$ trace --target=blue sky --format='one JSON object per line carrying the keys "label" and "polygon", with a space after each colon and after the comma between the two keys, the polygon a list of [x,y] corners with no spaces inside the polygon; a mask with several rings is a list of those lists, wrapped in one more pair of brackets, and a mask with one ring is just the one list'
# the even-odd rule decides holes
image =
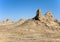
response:
{"label": "blue sky", "polygon": [[42,11],[42,15],[46,13],[47,11],[51,10],[53,14],[54,17],[60,21],[60,0],[0,0],[0,21],[2,21],[8,18],[9,19],[11,19],[13,21],[17,21],[22,18],[25,18],[23,19],[27,18],[26,19],[31,18],[35,16],[36,12],[37,9],[41,9]]}

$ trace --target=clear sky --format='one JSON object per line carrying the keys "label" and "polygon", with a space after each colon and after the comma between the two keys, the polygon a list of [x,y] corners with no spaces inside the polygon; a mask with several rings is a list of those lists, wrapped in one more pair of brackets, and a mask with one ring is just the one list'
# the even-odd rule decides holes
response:
{"label": "clear sky", "polygon": [[36,11],[38,8],[42,10],[42,14],[44,14],[48,11],[51,10],[53,14],[54,17],[60,21],[60,0],[0,0],[0,21],[2,21],[8,18],[9,19],[11,19],[13,21],[17,21],[22,18],[25,18],[23,19],[27,18],[31,18],[35,16],[36,12]]}

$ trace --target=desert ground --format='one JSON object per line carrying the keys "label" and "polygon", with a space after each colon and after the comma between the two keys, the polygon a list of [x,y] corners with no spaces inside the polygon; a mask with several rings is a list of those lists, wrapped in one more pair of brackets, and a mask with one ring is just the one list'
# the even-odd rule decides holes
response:
{"label": "desert ground", "polygon": [[1,23],[0,24],[0,42],[60,42],[60,22],[57,21],[59,20],[54,19],[53,15],[52,17],[52,12],[48,11],[44,16],[39,15],[41,14],[40,10],[37,10],[36,15],[36,16],[30,19],[24,20],[26,19],[22,19],[16,22],[13,22],[8,19],[5,21]]}

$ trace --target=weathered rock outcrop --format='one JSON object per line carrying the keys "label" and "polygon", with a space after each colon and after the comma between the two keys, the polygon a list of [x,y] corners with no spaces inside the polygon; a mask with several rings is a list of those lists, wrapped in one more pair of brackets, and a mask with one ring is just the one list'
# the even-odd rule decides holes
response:
{"label": "weathered rock outcrop", "polygon": [[50,21],[54,21],[54,16],[53,18],[52,13],[53,12],[49,11],[45,14],[46,19]]}
{"label": "weathered rock outcrop", "polygon": [[39,17],[40,19],[41,10],[38,9],[36,13],[36,16],[32,19],[36,20],[40,20]]}
{"label": "weathered rock outcrop", "polygon": [[41,16],[41,8],[40,10],[38,9],[36,13],[36,16],[32,19],[41,21],[45,22],[50,21],[54,21],[54,16],[53,18],[52,13],[53,12],[49,11],[43,16]]}
{"label": "weathered rock outcrop", "polygon": [[9,25],[14,23],[10,20],[8,19],[4,20],[6,21],[0,22],[0,25]]}
{"label": "weathered rock outcrop", "polygon": [[36,15],[33,19],[33,20],[37,20],[41,22],[46,24],[47,26],[58,25],[53,21],[55,20],[53,16],[52,17],[52,13],[53,12],[49,11],[43,16],[41,14],[41,10],[38,9],[36,13]]}

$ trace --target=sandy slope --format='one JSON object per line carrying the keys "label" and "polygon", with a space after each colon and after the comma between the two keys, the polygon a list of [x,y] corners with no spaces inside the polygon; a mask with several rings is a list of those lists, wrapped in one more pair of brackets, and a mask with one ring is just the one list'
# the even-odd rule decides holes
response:
{"label": "sandy slope", "polygon": [[[32,19],[28,19],[28,20],[26,20],[25,22],[19,25],[14,24],[17,26],[14,26],[13,25],[11,26],[12,25],[0,26],[0,42],[60,42],[60,34],[59,34],[60,33],[60,30],[57,29],[57,30],[55,28],[52,29],[52,28],[48,27],[46,25],[45,23],[42,23],[41,21],[38,21],[38,20],[32,20]],[[55,27],[53,26],[53,27]]]}

